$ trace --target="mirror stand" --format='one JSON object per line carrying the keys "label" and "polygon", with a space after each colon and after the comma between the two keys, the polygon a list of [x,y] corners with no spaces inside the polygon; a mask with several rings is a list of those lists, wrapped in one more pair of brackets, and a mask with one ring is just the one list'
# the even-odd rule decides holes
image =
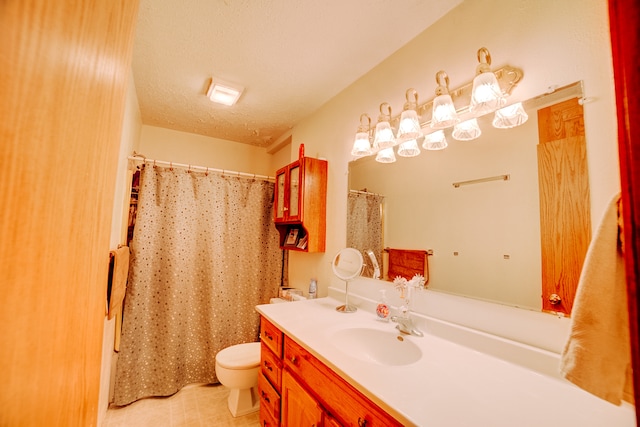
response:
{"label": "mirror stand", "polygon": [[349,305],[348,300],[348,292],[349,280],[353,279],[361,274],[364,264],[362,254],[357,250],[353,248],[344,248],[335,255],[332,265],[332,268],[335,275],[340,279],[345,281],[345,304],[340,306],[336,307],[336,311],[343,313],[352,313],[357,311],[356,307]]}
{"label": "mirror stand", "polygon": [[345,282],[345,304],[340,306],[336,307],[336,311],[344,313],[352,313],[357,311],[357,307],[349,305],[348,300],[348,290],[349,282],[347,279]]}

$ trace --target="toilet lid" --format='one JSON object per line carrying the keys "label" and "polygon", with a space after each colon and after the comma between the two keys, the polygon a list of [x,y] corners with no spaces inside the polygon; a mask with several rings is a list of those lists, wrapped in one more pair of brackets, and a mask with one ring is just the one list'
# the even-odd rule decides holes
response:
{"label": "toilet lid", "polygon": [[260,343],[258,342],[233,345],[226,348],[217,353],[215,360],[222,367],[228,369],[245,369],[259,366],[260,362]]}

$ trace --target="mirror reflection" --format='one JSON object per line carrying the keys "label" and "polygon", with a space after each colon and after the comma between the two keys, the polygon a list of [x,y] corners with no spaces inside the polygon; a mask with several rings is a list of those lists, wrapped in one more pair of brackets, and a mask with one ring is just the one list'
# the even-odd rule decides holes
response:
{"label": "mirror reflection", "polygon": [[[429,257],[430,276],[429,289],[437,290],[537,310],[541,309],[541,276],[542,267],[537,145],[539,141],[537,109],[554,104],[569,97],[581,97],[581,85],[577,82],[568,93],[545,94],[523,103],[530,119],[520,126],[509,129],[497,129],[491,126],[492,114],[477,118],[483,135],[472,141],[457,141],[451,138],[450,130],[444,131],[450,142],[446,150],[421,152],[418,157],[408,158],[397,157],[396,163],[384,164],[375,161],[374,155],[351,162],[349,168],[349,195],[347,227],[347,245],[365,251],[371,248],[381,265],[387,261],[382,248],[433,250],[433,255]],[[365,276],[372,277],[374,269],[365,255]],[[394,280],[387,273],[383,267],[383,279]],[[509,179],[488,179],[503,176]]]}

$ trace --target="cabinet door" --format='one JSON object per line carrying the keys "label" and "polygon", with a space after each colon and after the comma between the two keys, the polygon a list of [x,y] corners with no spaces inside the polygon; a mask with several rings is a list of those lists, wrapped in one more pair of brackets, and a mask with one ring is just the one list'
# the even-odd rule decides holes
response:
{"label": "cabinet door", "polygon": [[300,210],[301,193],[301,178],[302,178],[300,165],[296,163],[292,165],[289,171],[289,185],[288,185],[289,200],[288,221],[299,221],[301,209]]}
{"label": "cabinet door", "polygon": [[277,172],[276,176],[275,195],[275,222],[284,221],[285,217],[285,195],[286,169],[282,169]]}
{"label": "cabinet door", "polygon": [[321,427],[323,412],[317,401],[303,388],[287,370],[283,371],[282,386],[282,414],[281,425],[284,427]]}

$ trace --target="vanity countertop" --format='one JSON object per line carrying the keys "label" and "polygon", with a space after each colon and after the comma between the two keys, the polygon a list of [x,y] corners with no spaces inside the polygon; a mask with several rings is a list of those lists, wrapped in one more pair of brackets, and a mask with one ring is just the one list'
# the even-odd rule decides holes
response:
{"label": "vanity countertop", "polygon": [[[349,354],[334,344],[332,337],[338,331],[349,328],[363,328],[394,332],[396,324],[377,321],[373,313],[360,309],[354,313],[339,313],[334,309],[342,302],[329,297],[289,303],[260,305],[256,307],[257,311],[368,397],[405,425],[442,427],[477,426],[499,427],[556,425],[589,427],[614,426],[635,426],[635,412],[631,405],[616,406],[597,398],[562,379],[554,377],[444,338],[442,322],[419,319],[419,326],[425,337],[402,336],[422,349],[422,357],[414,363],[397,366],[383,365],[365,358],[360,354]],[[456,325],[450,324],[451,336],[456,336]],[[514,352],[518,352],[518,344],[513,343]],[[506,340],[497,340],[504,346]]]}

